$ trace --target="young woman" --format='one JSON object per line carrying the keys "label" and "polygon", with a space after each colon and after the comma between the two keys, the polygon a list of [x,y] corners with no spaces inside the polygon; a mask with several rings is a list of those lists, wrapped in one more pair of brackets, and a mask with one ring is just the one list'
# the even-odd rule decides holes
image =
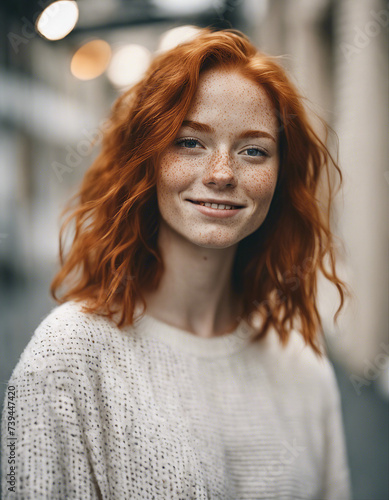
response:
{"label": "young woman", "polygon": [[[155,57],[145,77],[115,102],[100,154],[86,174],[67,223],[75,221],[72,243],[66,253],[60,244],[61,269],[52,283],[52,293],[59,303],[37,328],[13,373],[9,384],[15,390],[15,464],[13,489],[7,478],[9,464],[3,463],[3,498],[95,499],[349,499],[350,490],[339,397],[335,376],[325,353],[317,301],[317,278],[319,271],[338,288],[342,305],[347,288],[336,275],[333,239],[329,224],[332,190],[325,206],[319,192],[320,181],[339,169],[310,124],[300,96],[276,60],[258,51],[243,34],[235,30],[215,31],[203,28],[194,39]],[[3,414],[4,451],[7,444],[7,412]],[[66,288],[58,299],[59,287]]]}

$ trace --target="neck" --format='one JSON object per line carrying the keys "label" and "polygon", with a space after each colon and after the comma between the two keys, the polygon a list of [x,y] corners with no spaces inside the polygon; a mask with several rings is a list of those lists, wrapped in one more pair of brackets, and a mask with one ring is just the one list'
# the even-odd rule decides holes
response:
{"label": "neck", "polygon": [[241,307],[239,297],[234,293],[231,282],[232,270],[237,245],[222,249],[206,248],[193,244],[180,235],[161,226],[159,234],[158,243],[165,267],[164,273],[157,289],[144,294],[147,306],[146,314],[172,325],[202,337],[211,337],[225,334],[234,330],[239,323]]}

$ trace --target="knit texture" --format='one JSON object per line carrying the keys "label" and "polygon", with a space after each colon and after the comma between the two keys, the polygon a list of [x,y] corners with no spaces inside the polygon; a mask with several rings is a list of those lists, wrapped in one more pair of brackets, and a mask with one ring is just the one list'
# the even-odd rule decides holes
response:
{"label": "knit texture", "polygon": [[69,301],[53,309],[37,328],[13,372],[8,386],[15,386],[15,494],[7,480],[10,436],[7,427],[7,400],[3,409],[2,428],[2,494],[4,499],[136,499],[289,500],[293,499],[346,500],[351,497],[338,388],[332,367],[327,358],[319,360],[311,349],[305,345],[299,333],[294,331],[286,348],[282,347],[274,330],[261,342],[250,343],[251,329],[244,319],[232,333],[212,338],[203,338],[160,321],[146,314],[130,326],[120,329],[110,320],[102,316],[81,312],[82,303]]}

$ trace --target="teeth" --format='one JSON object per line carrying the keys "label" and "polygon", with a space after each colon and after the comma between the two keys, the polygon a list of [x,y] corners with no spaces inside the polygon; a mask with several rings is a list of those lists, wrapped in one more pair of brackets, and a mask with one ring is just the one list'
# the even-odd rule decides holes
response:
{"label": "teeth", "polygon": [[231,206],[229,205],[212,203],[206,202],[207,203],[201,202],[195,202],[203,206],[210,207],[216,209],[226,209],[228,210],[237,208],[235,206]]}

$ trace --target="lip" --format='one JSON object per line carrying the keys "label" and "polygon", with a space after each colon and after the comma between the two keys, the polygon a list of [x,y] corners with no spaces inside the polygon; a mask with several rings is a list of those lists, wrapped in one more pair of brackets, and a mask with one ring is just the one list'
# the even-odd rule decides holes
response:
{"label": "lip", "polygon": [[223,200],[211,199],[205,198],[207,199],[187,199],[187,201],[191,201],[208,203],[212,203],[228,205],[236,206],[243,209],[244,205],[235,201],[227,200]]}
{"label": "lip", "polygon": [[195,203],[193,203],[189,200],[185,200],[187,201],[192,205],[194,209],[207,216],[215,218],[230,218],[240,213],[242,209],[243,208],[231,209],[215,209],[210,207],[206,207]]}

